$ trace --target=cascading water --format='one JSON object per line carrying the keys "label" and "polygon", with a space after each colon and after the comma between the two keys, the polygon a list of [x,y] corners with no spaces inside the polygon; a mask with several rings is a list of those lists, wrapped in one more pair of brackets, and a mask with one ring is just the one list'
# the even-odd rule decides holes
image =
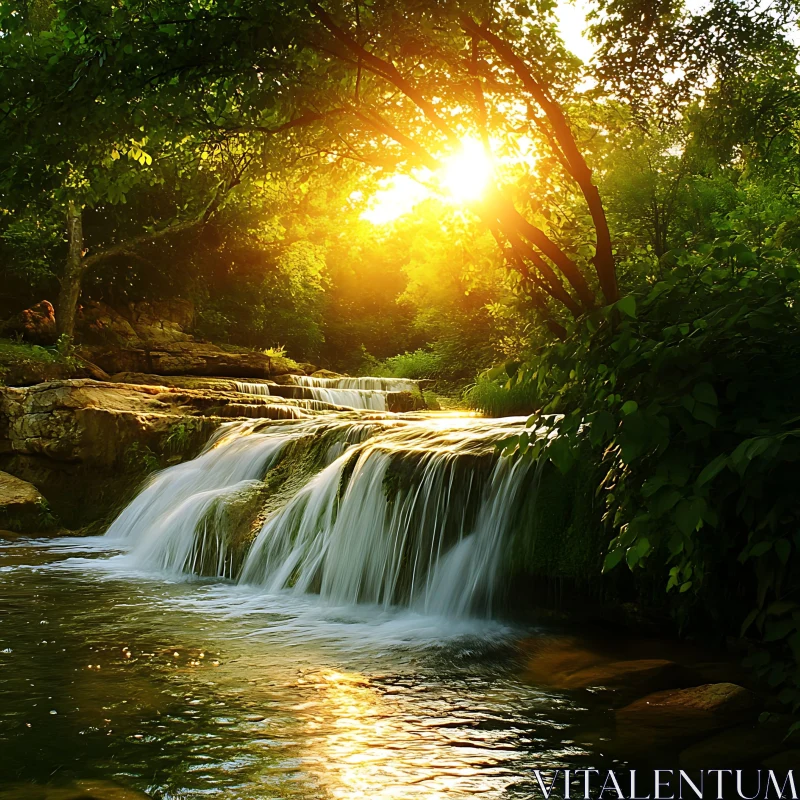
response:
{"label": "cascading water", "polygon": [[[287,379],[290,386],[297,387],[300,391],[295,400],[319,403],[311,408],[315,410],[333,409],[343,407],[375,411],[386,411],[388,407],[388,394],[399,392],[419,392],[419,382],[413,380],[369,377],[361,378],[323,378],[289,375]],[[237,392],[266,396],[283,391],[285,387],[276,387],[270,389],[270,383],[248,382],[235,382]]]}
{"label": "cascading water", "polygon": [[332,605],[371,604],[408,606],[422,612],[458,616],[488,612],[494,597],[518,499],[531,471],[527,464],[497,458],[494,445],[524,424],[522,419],[488,420],[463,417],[357,419],[328,415],[296,421],[247,421],[226,424],[196,459],[158,473],[110,527],[107,536],[121,541],[138,567],[229,578],[269,593],[316,594]]}

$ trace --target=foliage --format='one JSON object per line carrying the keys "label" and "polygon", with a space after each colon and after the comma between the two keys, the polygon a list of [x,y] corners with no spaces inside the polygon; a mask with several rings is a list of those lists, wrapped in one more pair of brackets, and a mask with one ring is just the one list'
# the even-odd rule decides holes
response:
{"label": "foliage", "polygon": [[[533,409],[535,401],[535,393],[529,384],[510,381],[504,367],[499,370],[490,370],[481,374],[474,385],[470,386],[465,393],[465,399],[468,405],[491,417],[498,417],[528,415]],[[502,374],[503,378],[501,382],[497,380]]]}
{"label": "foliage", "polygon": [[800,428],[797,410],[800,399],[800,320],[795,300],[800,283],[797,254],[770,246],[752,249],[736,236],[672,256],[677,266],[652,286],[592,316],[569,339],[544,351],[532,365],[519,368],[511,384],[530,387],[538,412],[528,420],[528,426],[544,426],[549,435],[524,433],[505,444],[506,451],[548,460],[564,473],[570,470],[581,442],[588,440],[603,471],[597,486],[612,539],[604,565],[607,572],[623,562],[632,570],[657,564],[682,627],[711,626],[721,633],[754,633],[770,646],[759,662],[768,667],[771,686],[784,685],[783,698],[800,708],[800,545],[795,487],[800,475]]}

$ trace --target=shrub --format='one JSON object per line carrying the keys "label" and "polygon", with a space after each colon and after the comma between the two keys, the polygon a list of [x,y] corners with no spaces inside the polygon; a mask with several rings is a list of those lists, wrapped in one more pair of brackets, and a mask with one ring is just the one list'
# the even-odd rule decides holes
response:
{"label": "shrub", "polygon": [[603,570],[608,571],[625,564],[631,571],[659,571],[677,618],[684,629],[716,630],[721,638],[731,633],[754,636],[761,643],[749,660],[795,709],[800,708],[800,510],[796,499],[800,470],[800,318],[797,302],[800,275],[794,254],[779,250],[753,251],[737,240],[674,255],[676,265],[667,278],[592,315],[565,341],[546,349],[535,362],[519,369],[511,379],[509,391],[526,386],[539,413],[529,419],[528,426],[543,425],[554,433],[550,438],[523,433],[505,442],[505,452],[528,458],[547,459],[564,473],[573,467],[580,442],[588,441],[599,470],[598,492],[603,498],[610,542]]}

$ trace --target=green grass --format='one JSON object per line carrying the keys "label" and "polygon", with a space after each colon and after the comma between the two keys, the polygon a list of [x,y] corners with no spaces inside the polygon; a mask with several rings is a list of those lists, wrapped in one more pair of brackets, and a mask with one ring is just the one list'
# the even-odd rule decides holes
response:
{"label": "green grass", "polygon": [[476,384],[468,389],[464,396],[466,405],[491,417],[522,416],[530,414],[535,410],[533,388],[527,385],[515,385],[509,388],[494,381],[484,378],[479,378]]}
{"label": "green grass", "polygon": [[22,360],[37,361],[44,363],[55,363],[57,360],[57,354],[50,349],[30,344],[7,339],[0,339],[0,364],[5,364]]}

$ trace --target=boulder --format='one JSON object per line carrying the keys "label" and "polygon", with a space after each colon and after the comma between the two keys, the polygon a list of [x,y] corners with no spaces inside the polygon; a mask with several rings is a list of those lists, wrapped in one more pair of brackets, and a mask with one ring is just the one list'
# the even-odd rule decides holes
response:
{"label": "boulder", "polygon": [[86,301],[79,309],[76,326],[84,341],[91,343],[122,345],[160,344],[193,340],[187,331],[191,326],[194,315],[194,305],[188,300],[174,299],[165,301],[131,303],[119,308],[97,301]]}
{"label": "boulder", "polygon": [[299,368],[307,375],[311,375],[319,369],[316,366],[307,362],[303,362],[298,364]]}
{"label": "boulder", "polygon": [[29,483],[5,472],[0,472],[0,528],[7,528],[17,531],[32,531],[41,529],[45,521],[47,506],[46,502],[36,487]]}
{"label": "boulder", "polygon": [[0,333],[6,336],[14,335],[21,336],[24,340],[34,344],[43,345],[51,345],[55,343],[57,338],[55,312],[51,302],[44,300],[30,308],[22,311],[5,322],[0,327]]}
{"label": "boulder", "polygon": [[734,683],[704,684],[693,688],[663,691],[648,695],[616,711],[617,734],[621,744],[637,752],[664,746],[684,746],[727,727],[745,723],[754,717],[757,704],[754,694]]}
{"label": "boulder", "polygon": [[255,351],[231,351],[212,344],[189,341],[181,341],[148,346],[102,347],[90,347],[81,349],[81,355],[110,374],[126,372],[176,376],[192,375],[197,376],[248,378],[265,378],[288,374],[304,374],[290,359],[269,356]]}

